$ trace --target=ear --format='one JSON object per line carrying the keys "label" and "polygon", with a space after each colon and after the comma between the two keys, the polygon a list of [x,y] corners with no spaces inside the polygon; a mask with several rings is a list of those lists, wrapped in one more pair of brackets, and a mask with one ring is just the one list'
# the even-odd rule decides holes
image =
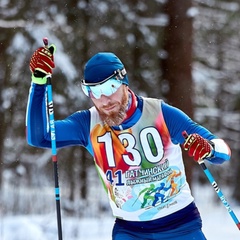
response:
{"label": "ear", "polygon": [[130,89],[129,88],[128,85],[124,84],[123,85],[126,90]]}

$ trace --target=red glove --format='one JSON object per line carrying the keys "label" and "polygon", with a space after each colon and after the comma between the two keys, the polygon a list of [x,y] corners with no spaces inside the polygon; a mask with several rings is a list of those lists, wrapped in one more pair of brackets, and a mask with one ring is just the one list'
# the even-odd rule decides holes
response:
{"label": "red glove", "polygon": [[29,67],[30,67],[31,72],[35,75],[36,72],[41,72],[43,75],[41,77],[45,76],[47,74],[52,74],[52,70],[55,66],[54,61],[54,57],[53,55],[55,51],[55,47],[56,46],[52,45],[48,48],[49,47],[41,47],[36,50],[33,54],[31,58]]}
{"label": "red glove", "polygon": [[191,134],[187,136],[183,136],[187,138],[186,139],[183,145],[184,149],[188,151],[189,156],[193,157],[195,161],[204,160],[202,159],[208,158],[212,156],[213,147],[208,140],[205,139],[199,135],[195,133],[196,134]]}

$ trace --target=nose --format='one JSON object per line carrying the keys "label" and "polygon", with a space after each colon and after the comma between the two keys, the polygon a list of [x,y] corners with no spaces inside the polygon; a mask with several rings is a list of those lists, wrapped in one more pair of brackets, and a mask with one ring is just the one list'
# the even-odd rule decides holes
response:
{"label": "nose", "polygon": [[100,100],[103,106],[108,105],[109,101],[110,103],[110,98],[107,96],[102,94],[99,100]]}

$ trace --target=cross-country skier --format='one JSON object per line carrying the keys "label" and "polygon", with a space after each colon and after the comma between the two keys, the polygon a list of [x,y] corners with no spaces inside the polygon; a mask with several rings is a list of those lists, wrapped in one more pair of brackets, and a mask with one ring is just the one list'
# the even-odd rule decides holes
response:
{"label": "cross-country skier", "polygon": [[[112,234],[112,240],[142,240],[146,239],[199,240],[206,239],[202,231],[202,221],[187,182],[182,157],[181,144],[196,161],[206,159],[214,164],[220,164],[230,159],[230,150],[227,144],[209,131],[195,122],[179,109],[169,105],[160,99],[142,97],[134,93],[129,87],[129,79],[124,65],[116,55],[110,52],[99,52],[86,63],[84,71],[84,78],[81,82],[82,89],[86,96],[92,101],[93,105],[90,109],[78,111],[64,119],[55,121],[56,137],[57,148],[77,145],[85,147],[93,157],[99,175],[108,194],[110,206],[116,219]],[[54,67],[53,48],[42,47],[35,51],[30,61],[30,67],[32,74],[32,81],[29,94],[26,122],[27,132],[27,140],[30,145],[43,148],[51,148],[51,141],[46,108],[46,75],[51,74]],[[181,173],[177,193],[174,193],[168,201],[156,206],[141,208],[142,199],[137,199],[140,192],[151,184],[158,186],[165,182],[174,170]],[[182,135],[183,130],[189,134],[186,140]],[[122,194],[127,192],[128,196],[122,196],[124,201],[120,200]],[[118,199],[123,204],[116,204],[115,199]],[[115,196],[115,192],[121,192],[121,195]]]}
{"label": "cross-country skier", "polygon": [[165,196],[163,193],[160,192],[166,191],[165,192],[171,188],[171,184],[169,187],[165,187],[165,183],[161,183],[160,186],[155,189],[154,200],[152,204],[152,206],[155,206],[158,202],[160,198],[161,203],[160,201],[161,204],[164,200]]}

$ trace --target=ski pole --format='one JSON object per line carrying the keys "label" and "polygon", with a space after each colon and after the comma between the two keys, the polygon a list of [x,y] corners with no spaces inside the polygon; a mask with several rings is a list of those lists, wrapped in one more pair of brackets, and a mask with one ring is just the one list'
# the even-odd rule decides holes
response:
{"label": "ski pole", "polygon": [[[51,138],[51,142],[52,158],[54,172],[55,188],[56,209],[57,213],[57,217],[58,235],[58,240],[62,240],[62,230],[61,217],[60,198],[60,193],[58,177],[58,164],[57,157],[56,138],[55,129],[54,112],[53,105],[52,92],[51,75],[47,75],[47,101],[48,105],[49,121]],[[48,47],[48,40],[46,37],[42,39],[45,47]]]}
{"label": "ski pole", "polygon": [[[200,165],[209,181],[213,187],[217,194],[220,199],[230,215],[233,220],[240,231],[240,223],[238,219],[233,211],[230,206],[223,193],[219,187],[213,176],[209,170],[204,162],[204,160],[200,160],[202,161],[198,161],[199,166]],[[185,130],[182,134],[185,139],[189,136]]]}

